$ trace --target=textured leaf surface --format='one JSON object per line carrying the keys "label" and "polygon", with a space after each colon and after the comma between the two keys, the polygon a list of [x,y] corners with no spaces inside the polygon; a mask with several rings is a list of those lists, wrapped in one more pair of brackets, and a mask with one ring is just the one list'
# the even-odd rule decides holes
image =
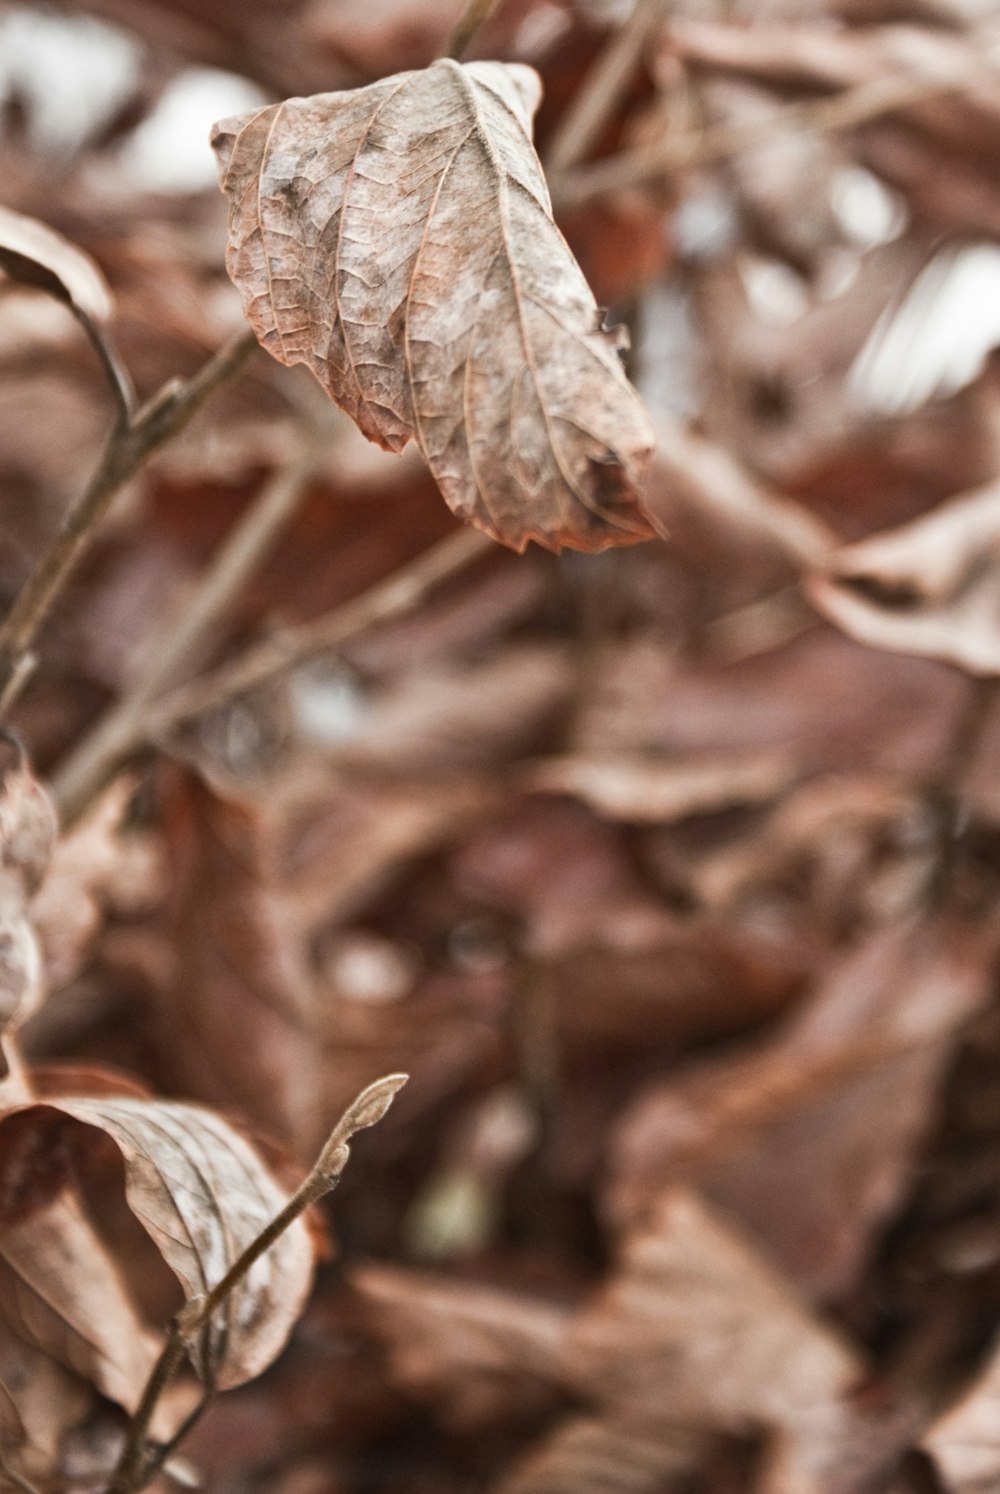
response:
{"label": "textured leaf surface", "polygon": [[[14,1112],[13,1118],[21,1127],[35,1113],[41,1125],[53,1110],[107,1134],[124,1159],[126,1199],[131,1210],[190,1299],[209,1290],[286,1202],[286,1195],[251,1146],[222,1119],[198,1106],[117,1096],[49,1100],[45,1106]],[[202,1377],[211,1376],[221,1389],[236,1385],[259,1374],[279,1353],[299,1313],[311,1281],[313,1252],[306,1226],[300,1220],[290,1227],[241,1280],[214,1317],[196,1366]],[[67,1293],[76,1297],[52,1253],[53,1269],[47,1282],[33,1281],[34,1291],[44,1291],[54,1312]],[[10,1185],[0,1174],[0,1187]]]}
{"label": "textured leaf surface", "polygon": [[653,535],[635,495],[654,442],[648,419],[620,366],[617,336],[603,330],[597,303],[552,218],[548,191],[531,140],[531,119],[539,100],[539,79],[524,65],[440,61],[425,70],[396,75],[359,90],[293,100],[217,125],[213,137],[230,206],[229,268],[259,341],[283,364],[305,363],[369,438],[396,452],[415,439],[453,510],[519,551],[531,538],[556,550],[566,545],[593,551]]}

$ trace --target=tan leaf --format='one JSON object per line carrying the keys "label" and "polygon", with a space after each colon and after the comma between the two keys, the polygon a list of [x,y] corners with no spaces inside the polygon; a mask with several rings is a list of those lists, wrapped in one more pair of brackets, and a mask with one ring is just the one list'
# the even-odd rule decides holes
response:
{"label": "tan leaf", "polygon": [[500,1418],[535,1412],[552,1401],[552,1387],[559,1381],[569,1314],[566,1307],[542,1298],[375,1264],[354,1271],[351,1282],[372,1309],[377,1326],[389,1345],[392,1377],[412,1395],[432,1404],[448,1427],[469,1432]]}
{"label": "tan leaf", "polygon": [[989,995],[991,941],[967,927],[906,922],[876,932],[834,964],[815,993],[770,1043],[737,1055],[694,1063],[641,1096],[625,1113],[612,1148],[612,1207],[620,1222],[643,1219],[660,1191],[679,1183],[695,1188],[749,1230],[801,1289],[828,1296],[844,1291],[854,1278],[874,1234],[894,1208],[934,1112],[940,1079],[962,1025]]}
{"label": "tan leaf", "polygon": [[525,770],[524,787],[537,792],[573,794],[602,816],[634,823],[661,823],[741,805],[764,802],[786,786],[794,774],[794,766],[787,757],[776,753],[751,756],[701,754],[687,758],[639,757],[596,758],[567,756],[542,760]]}
{"label": "tan leaf", "polygon": [[112,309],[111,294],[101,272],[91,258],[59,234],[37,220],[5,208],[0,208],[0,268],[17,281],[45,291],[94,321],[101,322],[109,319]]}
{"label": "tan leaf", "polygon": [[113,1464],[119,1431],[116,1412],[83,1380],[62,1368],[52,1357],[27,1345],[0,1323],[0,1448],[5,1466],[30,1481],[37,1490],[66,1488],[69,1460],[79,1463],[80,1454],[90,1454],[96,1475],[108,1475]]}
{"label": "tan leaf", "polygon": [[644,1404],[663,1417],[740,1432],[755,1427],[794,1425],[845,1395],[860,1373],[860,1362],[842,1338],[814,1317],[785,1280],[693,1196],[676,1189],[664,1195],[648,1227],[630,1238],[617,1273],[573,1324],[566,1348],[568,1372],[579,1386],[635,1414]]}
{"label": "tan leaf", "polygon": [[945,1488],[952,1494],[991,1494],[1000,1483],[1000,1351],[995,1343],[992,1352],[981,1372],[962,1396],[934,1422],[923,1438],[923,1445],[936,1462]]}
{"label": "tan leaf", "polygon": [[[250,1145],[221,1118],[198,1106],[114,1096],[65,1097],[15,1111],[6,1123],[23,1127],[34,1117],[41,1128],[54,1111],[109,1135],[124,1160],[126,1202],[190,1300],[212,1287],[286,1202],[287,1196]],[[196,1366],[202,1377],[211,1376],[221,1389],[236,1385],[258,1374],[277,1356],[298,1316],[311,1281],[313,1250],[306,1227],[301,1220],[292,1225],[239,1282],[213,1320]],[[54,1245],[53,1268],[43,1283],[49,1306],[58,1312],[77,1294]],[[28,1243],[36,1211],[30,1211],[24,1226]],[[19,1154],[9,1148],[3,1159],[13,1166]],[[125,1323],[116,1323],[112,1331],[129,1332]],[[12,1183],[0,1174],[0,1189]]]}
{"label": "tan leaf", "polygon": [[[2,1317],[19,1339],[95,1385],[105,1396],[134,1412],[145,1380],[157,1357],[159,1343],[149,1324],[144,1324],[113,1259],[73,1194],[67,1191],[29,1212],[21,1220],[4,1219],[0,1248],[0,1294],[3,1302]],[[44,1169],[47,1160],[44,1151],[33,1160]],[[45,1130],[50,1146],[58,1134]]]}
{"label": "tan leaf", "polygon": [[213,138],[230,207],[229,268],[252,326],[266,349],[286,365],[304,361],[369,438],[397,452],[414,438],[454,511],[520,551],[531,538],[548,547],[596,550],[653,536],[636,493],[654,443],[649,422],[618,361],[619,338],[606,331],[587,283],[552,219],[548,190],[531,142],[531,120],[541,95],[536,74],[524,65],[440,61],[425,70],[399,74],[358,90],[294,100],[216,125]]}
{"label": "tan leaf", "polygon": [[818,609],[851,636],[874,647],[946,660],[978,675],[1000,674],[1000,494],[995,483],[953,499],[913,522],[841,549],[833,556],[828,572],[813,579],[808,592]]}
{"label": "tan leaf", "polygon": [[560,1423],[552,1434],[495,1486],[494,1494],[662,1494],[676,1487],[684,1487],[705,1453],[705,1439],[685,1430],[661,1426],[653,1427],[615,1420],[579,1417]]}

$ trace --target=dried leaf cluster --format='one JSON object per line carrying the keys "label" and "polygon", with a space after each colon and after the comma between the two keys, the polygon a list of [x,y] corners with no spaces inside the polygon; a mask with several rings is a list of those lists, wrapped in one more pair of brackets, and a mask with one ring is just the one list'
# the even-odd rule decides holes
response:
{"label": "dried leaf cluster", "polygon": [[[132,44],[130,78],[73,134],[51,135],[50,81],[0,72],[0,993],[0,1486],[51,1494],[120,1494],[193,1480],[216,1494],[975,1494],[1000,1488],[1000,706],[999,382],[985,310],[1000,283],[1000,27],[993,7],[952,0],[707,5],[503,0],[493,6],[352,0],[91,0],[60,15],[0,7],[0,58],[29,11],[35,24]],[[248,102],[215,128],[199,184],[157,179],[142,144],[203,67],[242,78]]]}

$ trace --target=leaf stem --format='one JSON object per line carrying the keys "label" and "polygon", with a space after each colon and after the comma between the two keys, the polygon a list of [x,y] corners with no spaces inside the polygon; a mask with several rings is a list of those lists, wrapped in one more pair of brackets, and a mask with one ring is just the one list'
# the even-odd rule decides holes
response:
{"label": "leaf stem", "polygon": [[155,646],[148,652],[137,678],[126,693],[104,713],[77,744],[58,774],[57,789],[65,823],[70,822],[101,788],[119,763],[143,739],[149,705],[174,681],[178,671],[229,606],[301,502],[319,465],[318,434],[288,465],[273,474],[233,528],[195,590],[169,624],[156,630]]}
{"label": "leaf stem", "polygon": [[465,10],[453,29],[445,56],[460,62],[477,32],[489,18],[497,4],[497,0],[468,0]]}

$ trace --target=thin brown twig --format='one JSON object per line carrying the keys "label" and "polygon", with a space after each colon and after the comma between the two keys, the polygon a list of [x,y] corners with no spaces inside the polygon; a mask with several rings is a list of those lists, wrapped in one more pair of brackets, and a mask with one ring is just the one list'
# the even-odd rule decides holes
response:
{"label": "thin brown twig", "polygon": [[145,735],[148,740],[165,735],[209,709],[225,703],[287,669],[338,646],[375,626],[403,616],[423,601],[430,591],[494,549],[494,541],[476,529],[462,528],[435,544],[386,578],[324,616],[292,628],[249,648],[233,661],[173,691],[152,706],[147,717]]}
{"label": "thin brown twig", "polygon": [[[383,1077],[366,1087],[341,1116],[309,1174],[285,1205],[243,1251],[216,1284],[206,1294],[189,1300],[175,1317],[162,1350],[149,1375],[116,1466],[104,1494],[133,1494],[145,1484],[159,1455],[159,1448],[150,1455],[147,1442],[148,1429],[162,1394],[190,1352],[190,1346],[257,1261],[305,1211],[336,1188],[349,1158],[351,1138],[359,1131],[381,1120],[409,1076],[398,1073]],[[171,1439],[171,1451],[179,1439]],[[210,1368],[204,1377],[212,1379]]]}
{"label": "thin brown twig", "polygon": [[151,454],[182,429],[210,395],[241,367],[258,343],[251,332],[238,333],[189,380],[171,380],[124,425],[117,421],[95,474],[79,499],[72,505],[59,530],[39,560],[0,627],[0,698],[8,707],[12,702],[18,680],[27,677],[25,661],[61,590],[85,552],[121,487],[139,470]]}
{"label": "thin brown twig", "polygon": [[101,788],[119,763],[144,739],[149,705],[176,679],[179,670],[230,605],[300,503],[318,466],[320,440],[308,440],[294,460],[271,477],[230,533],[220,551],[172,622],[157,632],[155,646],[148,653],[137,679],[77,744],[55,776],[53,786],[64,823],[71,822]]}
{"label": "thin brown twig", "polygon": [[461,61],[477,32],[489,18],[499,0],[470,0],[452,31],[445,55],[455,61]]}
{"label": "thin brown twig", "polygon": [[669,0],[636,0],[633,10],[595,62],[582,85],[565,111],[554,133],[546,155],[546,171],[553,179],[568,171],[586,156],[621,100],[637,67],[644,47],[666,16]]}
{"label": "thin brown twig", "polygon": [[[932,73],[896,73],[859,84],[830,99],[812,103],[787,105],[747,120],[721,123],[704,131],[683,134],[612,156],[561,176],[554,185],[553,194],[559,208],[577,206],[607,192],[653,183],[674,171],[711,164],[770,138],[775,132],[797,129],[829,134],[847,130],[923,101],[956,91],[970,82],[968,65],[964,70],[950,69]],[[976,72],[995,70],[1000,62],[995,48],[978,57]]]}

